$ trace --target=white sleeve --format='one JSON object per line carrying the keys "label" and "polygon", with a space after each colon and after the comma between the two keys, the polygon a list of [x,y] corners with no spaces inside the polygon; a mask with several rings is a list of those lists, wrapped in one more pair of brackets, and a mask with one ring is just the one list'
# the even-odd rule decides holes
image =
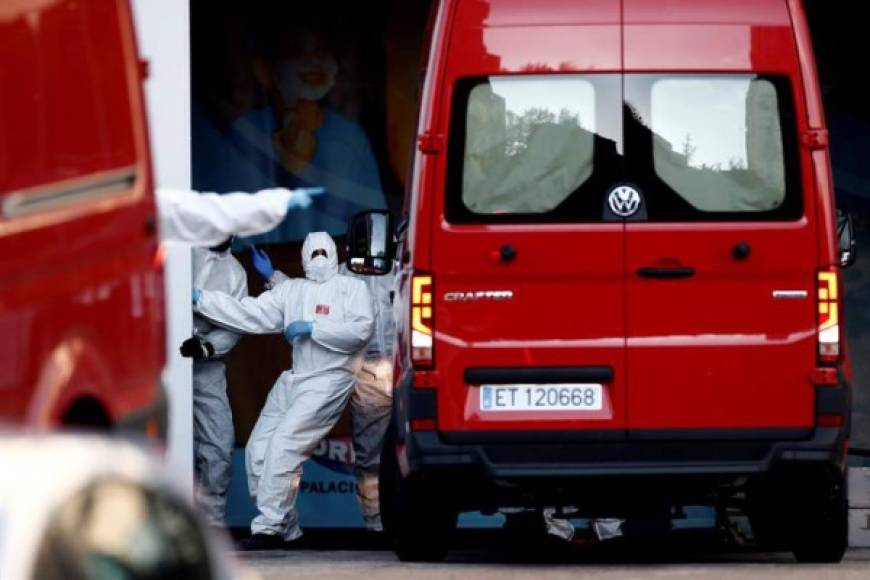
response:
{"label": "white sleeve", "polygon": [[355,284],[350,288],[346,306],[344,320],[331,320],[327,318],[319,318],[314,321],[311,339],[326,348],[344,354],[353,354],[364,348],[371,337],[374,326],[374,317],[371,296],[366,285],[362,281],[354,280]]}
{"label": "white sleeve", "polygon": [[293,195],[291,190],[281,188],[262,190],[254,194],[238,192],[224,194],[208,193],[198,193],[194,191],[168,188],[157,188],[156,195],[161,237],[165,241],[184,242],[202,246],[213,246],[219,244],[231,235],[248,236],[267,232],[277,226],[286,217],[289,202]]}
{"label": "white sleeve", "polygon": [[297,291],[298,285],[292,279],[273,290],[267,291],[255,298],[249,297],[237,299],[223,293],[202,290],[199,300],[194,307],[195,311],[216,324],[235,331],[250,334],[266,334],[282,332],[289,322],[284,321],[284,305],[287,300],[292,300]]}
{"label": "white sleeve", "polygon": [[282,272],[278,270],[274,270],[272,276],[265,283],[265,288],[270,290],[276,287],[281,283],[290,279],[287,275]]}
{"label": "white sleeve", "polygon": [[240,333],[220,327],[216,326],[213,329],[201,337],[204,341],[210,343],[214,350],[214,356],[219,357],[223,356],[230,352],[240,338]]}
{"label": "white sleeve", "polygon": [[[240,338],[240,334],[232,330],[229,330],[219,326],[216,326],[202,337],[206,341],[211,343],[214,349],[214,356],[219,357],[223,356],[233,349]],[[235,285],[232,290],[232,298],[241,299],[248,296],[247,285],[247,277],[242,270],[241,275],[237,277]]]}

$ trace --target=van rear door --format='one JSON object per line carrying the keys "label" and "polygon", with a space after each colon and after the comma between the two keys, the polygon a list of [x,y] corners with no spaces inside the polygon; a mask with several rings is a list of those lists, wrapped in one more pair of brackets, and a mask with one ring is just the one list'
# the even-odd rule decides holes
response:
{"label": "van rear door", "polygon": [[[809,378],[816,361],[816,223],[812,188],[803,187],[798,130],[802,109],[794,48],[784,3],[778,12],[765,3],[744,15],[758,23],[697,24],[710,16],[693,12],[699,3],[685,2],[692,23],[665,23],[642,2],[628,1],[625,16],[626,177],[643,195],[647,215],[626,225],[628,424],[629,438],[682,436],[731,437],[742,431],[781,437],[801,437],[814,423],[814,391]],[[693,39],[697,48],[689,53],[670,50]],[[706,70],[710,73],[684,72],[643,74],[643,70]],[[654,62],[647,48],[657,42],[661,48]]]}
{"label": "van rear door", "polygon": [[518,437],[546,438],[546,432],[577,437],[624,438],[625,418],[624,223],[603,220],[606,191],[622,176],[621,144],[620,1],[597,0],[580,7],[565,5],[565,14],[555,17],[552,10],[530,11],[524,1],[493,3],[485,11],[475,9],[480,3],[458,3],[439,95],[443,109],[451,111],[434,130],[447,136],[447,152],[434,189],[436,197],[431,256],[434,305],[434,365],[439,377],[437,419],[440,432],[460,438],[462,430],[483,441],[482,431],[523,432]]}
{"label": "van rear door", "polygon": [[628,422],[631,430],[785,428],[806,428],[813,423],[814,391],[809,379],[815,360],[815,229],[812,204],[804,203],[788,79],[753,75],[691,75],[626,75],[626,92],[633,114],[627,117],[626,145],[629,180],[637,184],[646,205],[647,219],[626,225],[628,371],[630,378]]}
{"label": "van rear door", "polygon": [[438,417],[440,430],[605,430],[621,438],[625,414],[623,223],[602,221],[604,195],[622,169],[617,150],[619,137],[608,130],[618,128],[620,75],[566,75],[491,76],[460,81],[455,94],[445,217],[436,228],[433,240],[433,273],[435,300],[435,365],[445,382],[438,394]]}

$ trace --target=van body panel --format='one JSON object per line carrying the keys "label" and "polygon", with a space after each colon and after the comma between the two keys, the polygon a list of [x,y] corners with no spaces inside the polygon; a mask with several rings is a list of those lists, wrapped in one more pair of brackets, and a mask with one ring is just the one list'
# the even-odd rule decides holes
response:
{"label": "van body panel", "polygon": [[[829,150],[826,146],[809,150],[804,154],[811,159],[806,165],[806,183],[812,183],[815,189],[817,204],[817,222],[821,230],[817,240],[820,267],[838,267],[839,259],[835,222],[834,192]],[[827,132],[819,82],[811,42],[810,30],[801,3],[797,0],[787,0],[793,24],[793,30],[800,69],[800,76],[805,102],[805,116],[800,119],[805,124],[805,131],[819,131],[821,136],[826,140]],[[846,359],[846,367],[850,366]]]}
{"label": "van body panel", "polygon": [[660,0],[653,2],[646,0],[623,0],[623,16],[625,25],[640,24],[668,24],[691,25],[700,23],[704,24],[719,25],[791,26],[790,16],[785,2],[780,0],[772,1],[744,0],[707,0],[703,3],[692,0]]}
{"label": "van body panel", "polygon": [[652,3],[641,0],[625,0],[623,17],[625,71],[645,71],[691,70],[700,71],[757,71],[766,72],[790,70],[795,63],[794,37],[788,10],[784,2],[754,2],[750,0],[731,3],[724,0],[702,3],[685,0]]}
{"label": "van body panel", "polygon": [[[622,223],[584,226],[498,227],[442,226],[436,235],[433,269],[435,273],[435,359],[443,381],[438,398],[438,426],[442,431],[526,429],[535,430],[621,430],[625,424],[625,331],[622,263],[624,259]],[[605,385],[604,408],[599,412],[527,412],[485,413],[480,410],[479,385],[465,384],[464,373],[469,367],[495,368],[516,367],[610,367],[614,378]],[[511,292],[512,298],[505,300],[449,300],[453,296],[484,291]],[[505,265],[498,257],[499,247],[509,243],[518,254],[514,262]],[[555,235],[565,243],[550,243]]]}
{"label": "van body panel", "polygon": [[[444,213],[445,191],[456,191],[455,183],[448,184],[448,165],[456,162],[447,154],[437,156],[433,189],[437,219],[433,225],[432,270],[434,274],[434,355],[441,380],[438,395],[437,427],[443,431],[484,431],[522,429],[537,431],[600,431],[622,438],[625,421],[623,282],[623,224],[615,223],[534,224],[453,223]],[[441,112],[436,133],[444,135],[448,150],[461,135],[453,135],[465,111],[466,95],[456,91],[457,85],[476,78],[484,85],[487,75],[519,74],[518,80],[555,71],[566,77],[547,77],[554,81],[575,79],[582,86],[584,74],[604,74],[621,69],[619,1],[597,1],[583,7],[550,2],[551,11],[538,11],[521,2],[494,3],[460,2],[442,47],[449,47],[442,83],[436,93]],[[601,410],[491,413],[480,410],[480,386],[465,383],[464,372],[470,367],[493,368],[514,367],[608,367],[614,376],[603,385],[604,399]],[[607,119],[595,134],[617,140],[619,108],[616,99],[612,111],[591,113]],[[619,100],[618,77],[602,78],[600,89]],[[455,299],[493,291],[511,293],[508,300]],[[516,260],[503,261],[500,252],[508,246],[516,255]],[[492,82],[510,82],[511,76],[494,76]]]}
{"label": "van body panel", "polygon": [[[815,361],[816,340],[814,227],[804,218],[796,223],[770,224],[628,224],[627,229],[627,339],[629,395],[628,425],[630,429],[669,429],[790,427],[811,426],[814,422],[815,388],[809,380]],[[694,276],[684,279],[653,279],[637,276],[638,269],[658,264],[664,260],[695,268]],[[745,260],[734,259],[734,247],[746,243],[752,252]],[[777,298],[778,291],[803,293],[801,298]]]}
{"label": "van body panel", "polygon": [[[664,139],[651,122],[652,97],[640,93],[659,82],[722,83],[717,99],[747,71],[765,73],[753,78],[741,101],[730,104],[732,112],[745,105],[747,118],[730,120],[733,124],[746,123],[746,164],[776,163],[765,158],[772,145],[749,142],[752,132],[764,133],[756,118],[770,110],[758,105],[762,84],[779,90],[779,126],[785,164],[785,186],[796,207],[790,215],[771,221],[746,213],[727,223],[666,215],[650,216],[655,223],[628,222],[626,228],[629,429],[657,429],[807,427],[815,422],[815,389],[809,378],[815,363],[816,333],[815,277],[818,266],[816,200],[810,152],[798,143],[806,129],[806,100],[789,12],[785,3],[741,3],[744,9],[687,2],[670,2],[654,11],[649,3],[628,0],[625,5],[626,103],[637,110],[655,139]],[[694,269],[694,276],[671,280],[643,278],[639,271],[665,263]],[[671,151],[704,157],[703,135],[694,135],[695,142],[670,143]],[[636,156],[628,142],[628,181],[637,181]],[[668,71],[647,85],[640,74],[647,70]],[[773,293],[794,290],[803,294],[803,299],[778,299]],[[674,123],[692,131],[689,121],[660,123],[674,135]],[[646,181],[645,195],[655,198],[664,194]],[[711,167],[715,162],[697,160],[687,162],[690,167]],[[734,257],[740,244],[752,251],[745,258]],[[710,100],[710,115],[723,115],[712,107],[728,105]],[[679,114],[690,119],[694,112],[685,106]],[[722,132],[719,147],[723,150],[729,137]],[[658,107],[667,112],[667,102]]]}
{"label": "van body panel", "polygon": [[[596,0],[580,7],[549,1],[553,8],[559,3],[560,8],[548,11],[538,11],[537,6],[517,0],[509,3],[477,1],[457,3],[449,38],[443,46],[449,47],[446,67],[445,90],[459,77],[507,72],[536,71],[616,71],[621,65],[620,1],[616,0]],[[538,17],[531,16],[531,21],[523,21],[525,14],[538,13]]]}
{"label": "van body panel", "polygon": [[129,4],[124,0],[107,0],[96,2],[21,2],[0,20],[0,78],[4,87],[15,87],[0,94],[0,177],[0,238],[4,250],[0,258],[0,331],[5,335],[0,352],[4,374],[0,381],[0,420],[46,427],[58,426],[68,408],[83,396],[96,400],[114,423],[155,404],[159,394],[159,378],[164,360],[163,278],[157,250],[156,214],[141,85],[141,75]]}
{"label": "van body panel", "polygon": [[543,0],[539,2],[530,3],[525,0],[474,0],[459,3],[461,14],[483,15],[485,26],[490,27],[531,27],[572,24],[601,24],[606,25],[619,24],[621,19],[621,2],[612,0],[585,0],[579,10],[575,4],[561,0]]}

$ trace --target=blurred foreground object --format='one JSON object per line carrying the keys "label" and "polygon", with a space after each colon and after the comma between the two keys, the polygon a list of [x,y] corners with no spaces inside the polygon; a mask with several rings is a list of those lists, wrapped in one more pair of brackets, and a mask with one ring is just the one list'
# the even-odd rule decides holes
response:
{"label": "blurred foreground object", "polygon": [[201,579],[231,580],[241,578],[229,553],[229,544],[226,539],[206,526],[157,462],[141,449],[131,444],[92,436],[63,435],[40,437],[12,436],[0,439],[0,464],[5,468],[0,483],[0,578],[12,580],[85,580],[110,578],[144,580]]}

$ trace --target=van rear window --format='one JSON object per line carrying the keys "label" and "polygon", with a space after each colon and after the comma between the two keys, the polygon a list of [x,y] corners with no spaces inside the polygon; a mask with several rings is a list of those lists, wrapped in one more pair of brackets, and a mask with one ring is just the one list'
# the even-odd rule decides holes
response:
{"label": "van rear window", "polygon": [[791,95],[787,81],[784,77],[730,74],[726,75],[626,75],[625,92],[628,112],[625,119],[627,178],[640,186],[646,201],[649,219],[655,221],[794,219],[801,216],[801,195]]}
{"label": "van rear window", "polygon": [[459,82],[454,110],[448,176],[452,193],[448,198],[447,218],[454,222],[549,221],[600,220],[600,201],[591,197],[617,174],[613,166],[618,160],[616,152],[619,124],[619,77],[615,75],[566,75],[494,76]]}
{"label": "van rear window", "polygon": [[592,175],[595,93],[590,82],[574,77],[542,77],[537,78],[495,78],[472,89],[468,98],[462,192],[463,202],[468,209],[479,214],[514,213],[538,213],[551,211]]}
{"label": "van rear window", "polygon": [[605,209],[605,198],[614,186],[628,182],[640,190],[647,213],[638,219],[654,221],[737,221],[798,219],[803,212],[794,114],[789,83],[786,77],[739,74],[672,74],[665,75],[555,74],[498,76],[460,80],[454,94],[447,177],[446,216],[451,223],[550,222],[592,222],[615,219]]}
{"label": "van rear window", "polygon": [[758,79],[711,79],[664,79],[654,82],[651,93],[651,128],[655,136],[653,142],[653,161],[656,174],[694,208],[704,211],[760,211],[776,209],[783,204],[785,193],[785,177],[781,129],[775,88],[769,81]]}

